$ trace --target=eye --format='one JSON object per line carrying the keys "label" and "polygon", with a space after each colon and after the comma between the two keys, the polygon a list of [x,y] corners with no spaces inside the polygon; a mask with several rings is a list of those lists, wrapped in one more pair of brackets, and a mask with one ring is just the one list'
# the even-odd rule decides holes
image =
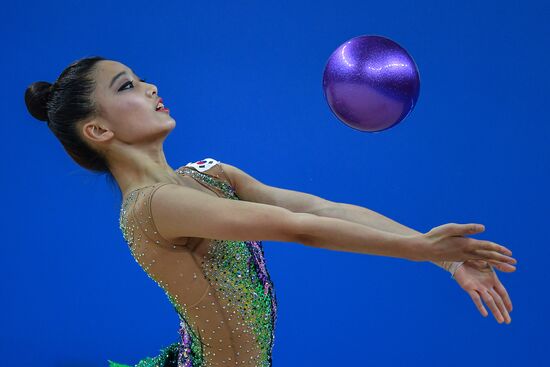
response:
{"label": "eye", "polygon": [[[133,89],[134,85],[134,81],[130,81],[125,83],[124,83],[119,90],[120,91],[127,89],[129,89],[125,87],[131,85]],[[140,82],[146,82],[146,80],[144,79],[139,79]]]}
{"label": "eye", "polygon": [[119,91],[121,91],[127,89],[126,86],[127,86],[131,85],[133,89],[133,86],[134,88],[133,81],[130,81],[125,83],[120,87]]}

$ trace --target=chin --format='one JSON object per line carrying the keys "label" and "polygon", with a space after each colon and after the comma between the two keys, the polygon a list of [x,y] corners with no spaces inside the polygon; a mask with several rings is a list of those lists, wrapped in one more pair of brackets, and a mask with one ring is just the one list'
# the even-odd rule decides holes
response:
{"label": "chin", "polygon": [[176,125],[176,121],[175,119],[170,117],[170,118],[167,122],[168,127],[169,125],[170,131],[174,129]]}

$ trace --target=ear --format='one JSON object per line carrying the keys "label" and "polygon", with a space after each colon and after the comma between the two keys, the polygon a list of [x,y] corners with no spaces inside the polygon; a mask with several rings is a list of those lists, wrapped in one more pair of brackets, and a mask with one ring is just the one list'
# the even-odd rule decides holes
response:
{"label": "ear", "polygon": [[98,119],[93,119],[88,121],[82,124],[80,128],[83,137],[88,139],[94,142],[98,142],[99,143],[107,141],[113,137],[114,135],[113,131],[108,128],[106,124]]}

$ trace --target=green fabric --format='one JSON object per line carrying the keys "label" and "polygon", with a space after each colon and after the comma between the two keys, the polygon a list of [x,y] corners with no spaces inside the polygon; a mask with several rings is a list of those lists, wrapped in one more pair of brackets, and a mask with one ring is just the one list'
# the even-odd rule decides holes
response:
{"label": "green fabric", "polygon": [[122,364],[121,364],[108,360],[109,363],[109,367],[131,367],[133,366]]}
{"label": "green fabric", "polygon": [[179,349],[179,343],[175,342],[166,347],[162,349],[160,354],[155,357],[147,357],[138,362],[135,366],[128,365],[115,362],[108,360],[109,364],[109,367],[177,367],[177,360]]}

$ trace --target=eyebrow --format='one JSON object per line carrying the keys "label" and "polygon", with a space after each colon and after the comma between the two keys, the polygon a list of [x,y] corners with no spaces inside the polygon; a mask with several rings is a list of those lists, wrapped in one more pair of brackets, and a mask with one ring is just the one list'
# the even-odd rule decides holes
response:
{"label": "eyebrow", "polygon": [[126,73],[126,71],[123,71],[115,75],[111,81],[111,82],[109,86],[110,89],[114,83],[118,77],[119,78],[122,75]]}

